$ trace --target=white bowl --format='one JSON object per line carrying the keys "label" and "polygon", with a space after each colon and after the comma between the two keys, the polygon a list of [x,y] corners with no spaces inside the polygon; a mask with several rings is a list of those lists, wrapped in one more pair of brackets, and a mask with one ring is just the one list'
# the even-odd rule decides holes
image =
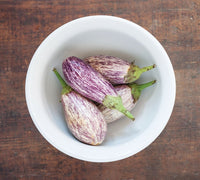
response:
{"label": "white bowl", "polygon": [[[135,154],[144,149],[156,139],[165,127],[171,115],[175,100],[175,93],[176,89],[175,78],[173,68],[169,58],[163,47],[151,34],[137,24],[121,18],[109,16],[103,16],[92,16],[80,18],[65,24],[57,29],[48,36],[40,45],[32,58],[27,74],[25,92],[26,90],[26,99],[29,111],[34,123],[40,132],[46,139],[49,143],[62,152],[72,157],[93,162],[108,162],[123,159]],[[136,119],[134,123],[125,117],[115,122],[108,125],[108,132],[105,140],[102,145],[96,146],[87,145],[76,140],[69,131],[66,125],[60,100],[61,86],[52,70],[55,66],[62,74],[61,65],[63,60],[72,55],[81,58],[97,54],[113,55],[130,61],[135,60],[136,64],[142,67],[147,65],[156,64],[156,68],[143,74],[138,82],[145,82],[156,79],[157,83],[155,85],[144,90],[136,106],[132,112]]]}

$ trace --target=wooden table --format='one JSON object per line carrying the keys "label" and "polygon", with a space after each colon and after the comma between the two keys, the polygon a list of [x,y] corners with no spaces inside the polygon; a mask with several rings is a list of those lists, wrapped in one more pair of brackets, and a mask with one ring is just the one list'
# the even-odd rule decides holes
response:
{"label": "wooden table", "polygon": [[[100,179],[105,180],[132,180],[171,179],[190,180],[200,179],[200,62],[200,0],[179,0],[175,1],[153,0],[90,0],[86,1],[80,0],[27,0],[0,0],[0,7],[0,106],[0,180],[53,179],[86,180]],[[118,16],[133,21],[142,26],[154,35],[161,43],[169,54],[175,71],[177,86],[177,94],[174,110],[167,126],[160,136],[147,148],[134,156],[120,161],[109,163],[93,163],[81,161],[70,157],[60,152],[50,145],[40,134],[34,125],[28,112],[25,100],[25,78],[29,63],[34,52],[38,46],[48,34],[63,24],[77,18],[96,14],[102,14]]]}

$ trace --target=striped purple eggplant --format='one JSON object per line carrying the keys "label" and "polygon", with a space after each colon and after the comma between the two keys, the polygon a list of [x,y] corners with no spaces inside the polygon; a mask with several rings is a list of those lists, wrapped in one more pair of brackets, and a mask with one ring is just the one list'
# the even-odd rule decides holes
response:
{"label": "striped purple eggplant", "polygon": [[76,57],[72,56],[73,57],[68,57],[63,63],[62,65],[63,71],[64,76],[68,84],[75,90],[84,96],[107,107],[112,109],[116,109],[124,114],[131,119],[134,120],[133,116],[123,105],[121,97],[119,96],[110,82],[104,79],[102,75],[91,67],[91,66],[87,64],[82,60]]}
{"label": "striped purple eggplant", "polygon": [[[155,80],[144,84],[138,84],[134,83],[127,85],[119,85],[115,86],[115,89],[117,92],[122,98],[122,102],[123,102],[125,108],[126,108],[130,111],[133,109],[141,94],[141,91],[145,88],[150,86],[154,84],[156,82]],[[99,104],[98,107],[104,116],[105,119],[107,123],[111,123],[111,122],[115,121],[123,116],[123,114],[119,112],[114,109],[110,109],[101,104]]]}
{"label": "striped purple eggplant", "polygon": [[90,101],[84,97],[72,90],[72,88],[65,83],[65,82],[55,68],[54,70],[53,70],[60,82],[62,86],[62,92],[61,99],[64,110],[65,117],[68,127],[70,131],[78,140],[87,144],[93,145],[97,145],[102,143],[105,137],[107,129],[107,123],[106,123],[102,114],[96,106]]}
{"label": "striped purple eggplant", "polygon": [[109,56],[99,55],[97,56],[91,56],[84,59],[84,61],[90,65],[91,67],[95,69],[99,72],[109,81],[113,84],[125,84],[130,83],[135,81],[140,77],[142,73],[150,70],[154,68],[156,66],[154,65],[149,66],[141,68],[140,68],[134,64],[134,62],[131,63],[127,61],[121,59],[117,57]]}

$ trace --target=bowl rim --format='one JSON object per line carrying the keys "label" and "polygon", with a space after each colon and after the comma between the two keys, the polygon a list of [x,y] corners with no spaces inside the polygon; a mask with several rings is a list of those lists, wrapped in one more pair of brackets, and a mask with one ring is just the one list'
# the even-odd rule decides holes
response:
{"label": "bowl rim", "polygon": [[[25,88],[25,93],[26,101],[30,115],[34,124],[42,135],[50,144],[63,153],[75,158],[86,161],[93,162],[109,162],[116,161],[127,158],[139,152],[149,146],[160,134],[163,130],[167,124],[169,120],[172,113],[175,102],[176,92],[176,83],[174,71],[169,57],[166,52],[162,45],[159,42],[154,36],[142,27],[135,23],[131,21],[118,17],[114,16],[102,15],[95,15],[91,16],[87,16],[76,19],[64,24],[63,25],[59,27],[46,37],[38,47],[33,56],[29,65],[28,70],[26,75]],[[67,152],[50,139],[48,136],[42,129],[37,122],[37,119],[35,115],[35,111],[34,113],[31,108],[32,105],[30,99],[30,92],[29,94],[31,75],[32,77],[31,71],[32,65],[35,60],[37,54],[41,47],[47,40],[53,36],[55,36],[57,32],[69,25],[73,25],[73,23],[85,22],[93,20],[97,21],[103,19],[107,21],[116,21],[119,23],[125,23],[130,25],[137,29],[149,37],[152,42],[158,47],[168,61],[168,67],[170,71],[171,75],[171,85],[172,93],[168,103],[168,109],[166,114],[165,112],[165,117],[163,118],[164,120],[160,122],[159,127],[159,128],[154,129],[153,133],[150,127],[154,127],[154,124],[150,124],[150,126],[146,129],[145,134],[150,134],[152,135],[148,137],[141,143],[140,143],[136,149],[127,151],[126,153],[120,153],[117,155],[111,157],[107,157],[107,156],[104,158],[100,157],[87,157],[83,155],[74,153],[69,151]],[[126,146],[129,146],[127,141]]]}

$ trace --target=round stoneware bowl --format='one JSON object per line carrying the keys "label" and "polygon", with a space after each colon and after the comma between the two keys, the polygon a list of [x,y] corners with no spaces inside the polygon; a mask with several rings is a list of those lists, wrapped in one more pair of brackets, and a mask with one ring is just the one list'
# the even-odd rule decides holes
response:
{"label": "round stoneware bowl", "polygon": [[[148,32],[137,24],[121,18],[116,17],[99,15],[100,16],[90,16],[77,19],[63,25],[50,34],[41,44],[36,51],[29,66],[26,79],[26,100],[30,114],[35,125],[39,131],[49,143],[62,152],[72,157],[82,160],[94,162],[107,162],[119,160],[132,156],[150,145],[160,134],[166,125],[172,112],[175,100],[175,94],[176,90],[175,77],[172,65],[166,52],[160,43]],[[108,125],[108,130],[105,141],[100,146],[93,146],[82,143],[75,139],[68,130],[64,117],[62,106],[60,102],[61,94],[61,86],[52,70],[55,66],[60,73],[62,73],[61,64],[68,56],[75,56],[82,58],[93,55],[99,55],[99,54],[116,56],[129,61],[135,60],[135,64],[141,67],[156,64],[156,68],[143,74],[137,82],[142,83],[153,80],[157,80],[156,84],[143,90],[140,98],[132,113],[136,117],[134,122],[125,117]]]}

